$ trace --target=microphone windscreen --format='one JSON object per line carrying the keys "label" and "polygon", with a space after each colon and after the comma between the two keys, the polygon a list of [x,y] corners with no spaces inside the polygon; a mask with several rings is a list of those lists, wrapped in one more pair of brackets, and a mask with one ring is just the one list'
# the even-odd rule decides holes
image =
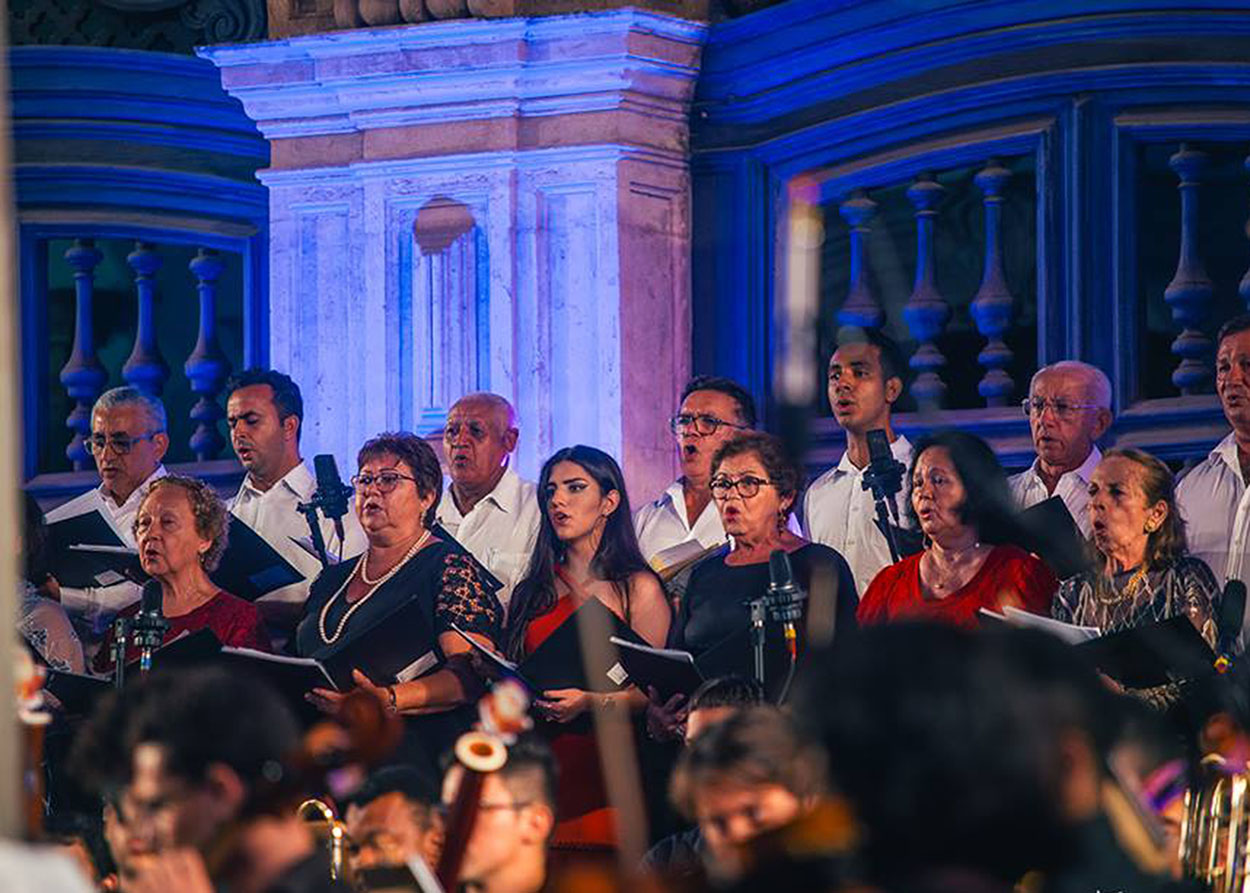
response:
{"label": "microphone windscreen", "polygon": [[163,592],[161,584],[156,580],[150,580],[142,586],[141,601],[141,612],[149,614],[163,614]]}
{"label": "microphone windscreen", "polygon": [[769,560],[769,566],[770,588],[775,590],[793,587],[793,572],[788,554],[783,549],[776,549],[771,552]]}
{"label": "microphone windscreen", "polygon": [[1222,596],[1218,626],[1218,630],[1221,637],[1235,637],[1240,633],[1243,624],[1247,595],[1247,586],[1239,579],[1230,579],[1226,582]]}
{"label": "microphone windscreen", "polygon": [[873,429],[866,432],[866,438],[870,462],[876,465],[883,462],[890,463],[894,462],[889,440],[884,429]]}
{"label": "microphone windscreen", "polygon": [[319,454],[314,457],[314,466],[319,494],[323,502],[323,511],[329,516],[340,516],[347,511],[346,491],[339,474],[335,457],[329,454]]}

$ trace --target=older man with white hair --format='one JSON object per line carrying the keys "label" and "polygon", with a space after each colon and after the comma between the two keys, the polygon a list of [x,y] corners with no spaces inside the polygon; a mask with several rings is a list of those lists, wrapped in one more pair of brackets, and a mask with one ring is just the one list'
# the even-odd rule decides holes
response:
{"label": "older man with white hair", "polygon": [[1090,536],[1090,523],[1087,512],[1089,479],[1102,457],[1095,443],[1108,429],[1112,422],[1110,381],[1100,369],[1080,361],[1062,361],[1040,368],[1032,378],[1028,397],[1022,403],[1029,420],[1036,458],[1030,468],[1010,478],[1011,492],[1019,508],[1026,509],[1056,495],[1061,498],[1084,536]]}
{"label": "older man with white hair", "polygon": [[[98,509],[113,525],[124,543],[134,548],[133,523],[140,504],[152,482],[166,474],[161,461],[169,445],[166,412],[160,399],[132,387],[124,386],[105,391],[95,402],[91,416],[91,434],[87,442],[101,478],[101,484],[51,511],[47,516],[48,525]],[[83,589],[61,588],[58,595],[67,611],[99,623],[139,599],[140,588],[131,582],[120,582],[114,585]]]}

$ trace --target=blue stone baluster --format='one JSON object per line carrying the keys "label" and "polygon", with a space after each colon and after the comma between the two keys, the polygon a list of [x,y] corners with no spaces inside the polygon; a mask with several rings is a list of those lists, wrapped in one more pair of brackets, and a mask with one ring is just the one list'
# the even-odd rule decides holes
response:
{"label": "blue stone baluster", "polygon": [[945,189],[927,173],[921,175],[907,191],[907,197],[916,209],[917,245],[916,271],[913,291],[902,312],[911,334],[919,344],[908,364],[917,374],[911,390],[921,409],[933,409],[942,406],[947,388],[938,371],[946,365],[946,360],[935,344],[950,317],[951,309],[938,290],[935,275],[934,225],[937,214],[936,207]]}
{"label": "blue stone baluster", "polygon": [[189,264],[189,268],[198,281],[197,288],[199,296],[199,332],[196,347],[183,365],[192,391],[200,396],[189,415],[196,426],[189,442],[197,461],[205,461],[215,458],[226,443],[218,428],[218,422],[225,414],[217,399],[231,368],[218,342],[216,328],[216,298],[217,280],[224,268],[224,263],[215,250],[201,248]]}
{"label": "blue stone baluster", "polygon": [[122,370],[122,377],[127,383],[148,394],[159,396],[169,375],[169,367],[162,356],[157,345],[154,314],[155,274],[162,264],[162,259],[150,243],[138,241],[134,250],[127,257],[127,261],[135,273],[138,307],[138,324],[133,349]]}
{"label": "blue stone baluster", "polygon": [[65,451],[75,471],[92,467],[92,461],[84,442],[90,431],[92,407],[109,376],[96,356],[93,321],[93,300],[94,270],[103,257],[92,239],[77,239],[63,256],[74,272],[76,307],[75,333],[71,354],[58,377],[75,404],[66,421],[66,426],[75,433]]}
{"label": "blue stone baluster", "polygon": [[871,231],[869,224],[877,209],[877,204],[862,190],[856,190],[850,199],[843,202],[839,208],[840,214],[850,227],[850,286],[846,299],[837,313],[838,323],[842,326],[854,326],[866,328],[879,328],[884,321],[884,313],[872,291],[869,274],[868,253],[868,238]]}
{"label": "blue stone baluster", "polygon": [[978,385],[978,391],[990,407],[1007,405],[1014,391],[1014,381],[1005,369],[1014,357],[1004,341],[1004,335],[1010,324],[1013,306],[1013,298],[1005,280],[1003,269],[1001,230],[1002,190],[1011,173],[994,158],[975,177],[975,184],[982,190],[985,213],[985,253],[983,279],[970,306],[970,311],[980,333],[987,338],[987,343],[978,356],[978,362],[987,370]]}
{"label": "blue stone baluster", "polygon": [[1172,374],[1172,382],[1183,395],[1198,393],[1210,379],[1210,369],[1207,363],[1212,341],[1200,328],[1213,298],[1213,285],[1207,274],[1198,249],[1198,190],[1201,174],[1205,171],[1208,158],[1206,154],[1182,144],[1179,151],[1170,157],[1169,166],[1180,177],[1181,209],[1181,242],[1177,269],[1164,294],[1165,302],[1171,307],[1173,319],[1182,328],[1170,349],[1181,360]]}

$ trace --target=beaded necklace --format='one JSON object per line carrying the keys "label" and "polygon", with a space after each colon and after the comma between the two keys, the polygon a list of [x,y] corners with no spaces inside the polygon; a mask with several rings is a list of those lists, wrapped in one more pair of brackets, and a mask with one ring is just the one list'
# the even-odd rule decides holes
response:
{"label": "beaded necklace", "polygon": [[368,578],[365,569],[368,557],[368,550],[362,555],[356,569],[356,574],[370,589],[359,599],[348,607],[332,635],[328,633],[326,627],[329,610],[337,598],[344,593],[350,582],[353,574],[349,574],[341,586],[335,591],[322,608],[319,617],[319,634],[325,644],[330,645],[338,641],[351,617],[377,590],[397,573],[422,547],[430,539],[431,531],[427,529],[398,563],[375,581]]}

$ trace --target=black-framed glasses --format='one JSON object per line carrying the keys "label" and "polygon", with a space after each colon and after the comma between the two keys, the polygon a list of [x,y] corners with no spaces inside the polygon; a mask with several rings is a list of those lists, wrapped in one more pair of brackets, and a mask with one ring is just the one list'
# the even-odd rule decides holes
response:
{"label": "black-framed glasses", "polygon": [[128,455],[136,443],[146,440],[151,441],[161,431],[154,431],[135,437],[130,437],[123,435],[114,435],[107,437],[103,435],[94,435],[85,440],[85,445],[89,452],[96,456],[103,455],[107,449],[111,449],[118,455]]}
{"label": "black-framed glasses", "polygon": [[727,476],[716,476],[710,483],[710,489],[713,497],[719,500],[728,498],[730,491],[735,490],[744,499],[752,498],[759,493],[761,487],[774,484],[776,482],[747,475],[745,475],[735,480]]}
{"label": "black-framed glasses", "polygon": [[1069,420],[1075,417],[1081,411],[1101,408],[1094,404],[1085,404],[1071,403],[1065,400],[1049,400],[1041,398],[1027,398],[1022,401],[1021,406],[1025,415],[1031,417],[1040,417],[1049,408],[1058,419]]}
{"label": "black-framed glasses", "polygon": [[389,493],[396,488],[401,480],[406,480],[416,482],[416,478],[394,471],[384,471],[377,474],[367,473],[359,473],[353,476],[350,481],[355,490],[359,492],[367,489],[375,484],[381,493]]}
{"label": "black-framed glasses", "polygon": [[709,414],[680,414],[670,418],[669,425],[672,432],[678,435],[691,430],[701,436],[709,436],[714,434],[723,426],[743,430],[749,426],[728,421]]}

